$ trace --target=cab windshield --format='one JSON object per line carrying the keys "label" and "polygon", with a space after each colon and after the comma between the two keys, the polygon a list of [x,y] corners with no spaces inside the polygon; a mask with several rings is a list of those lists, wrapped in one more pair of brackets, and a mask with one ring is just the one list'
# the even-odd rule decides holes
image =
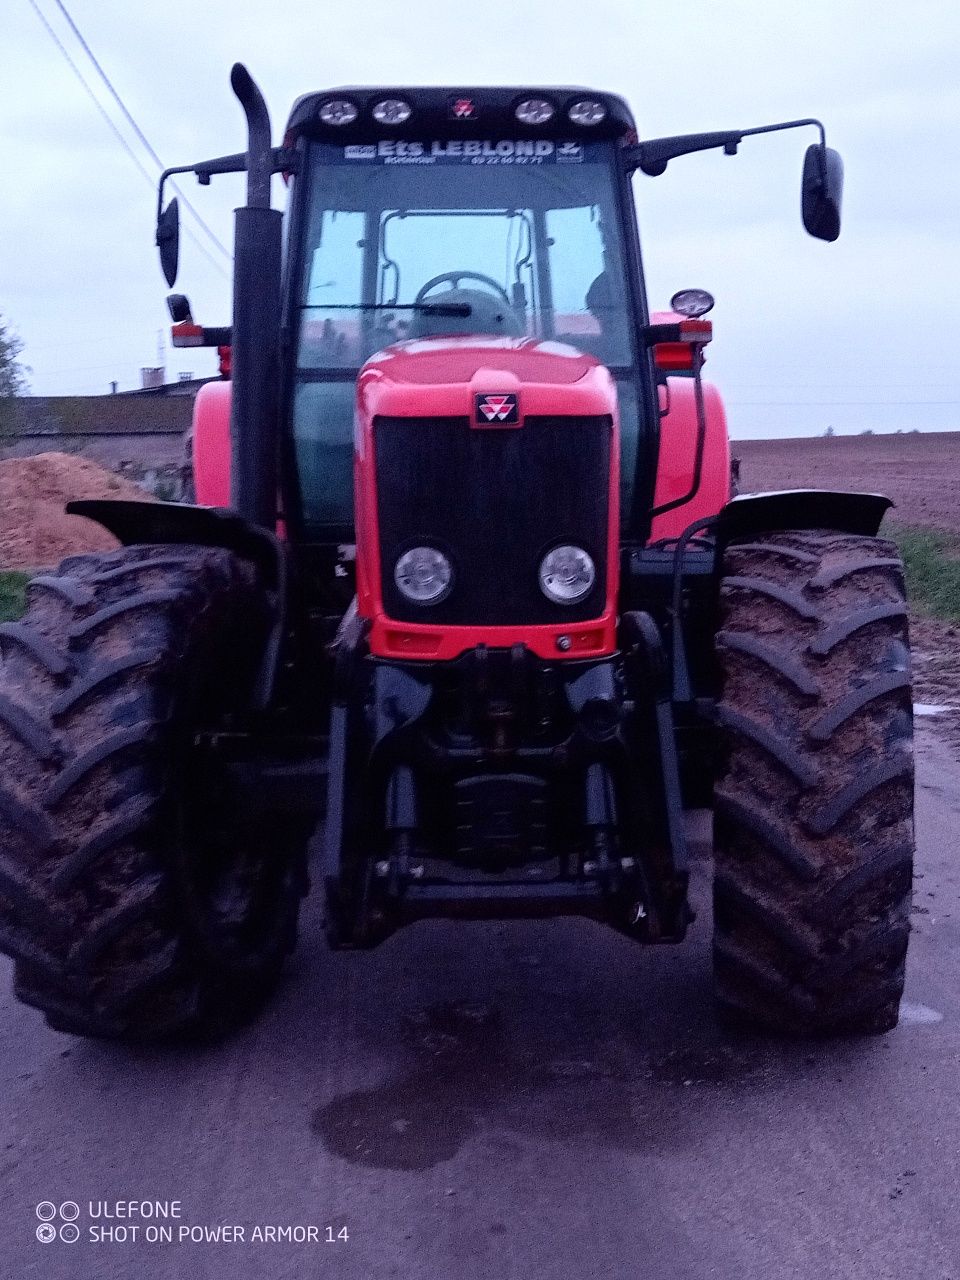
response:
{"label": "cab windshield", "polygon": [[527,140],[490,142],[397,142],[340,147],[313,144],[306,173],[309,194],[304,223],[304,246],[299,268],[297,366],[292,422],[307,526],[349,525],[351,521],[354,381],[361,365],[374,353],[395,341],[438,335],[479,335],[561,341],[597,356],[617,376],[624,420],[624,476],[632,475],[636,412],[632,338],[611,145]]}

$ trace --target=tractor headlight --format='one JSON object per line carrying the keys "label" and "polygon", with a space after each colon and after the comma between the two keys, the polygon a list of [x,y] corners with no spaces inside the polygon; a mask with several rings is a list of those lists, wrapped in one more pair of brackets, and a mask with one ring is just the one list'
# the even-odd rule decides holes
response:
{"label": "tractor headlight", "polygon": [[412,107],[407,101],[396,98],[388,98],[376,103],[372,110],[372,115],[378,123],[391,126],[403,124],[410,119],[412,112]]}
{"label": "tractor headlight", "polygon": [[556,604],[565,605],[578,603],[590,593],[596,580],[596,570],[593,560],[585,549],[572,545],[560,545],[547,552],[539,566],[539,583],[544,595]]}
{"label": "tractor headlight", "polygon": [[533,125],[539,125],[545,123],[551,119],[555,111],[553,104],[546,99],[530,98],[520,102],[515,110],[515,117],[524,124]]}
{"label": "tractor headlight", "polygon": [[715,304],[714,298],[707,290],[699,289],[685,289],[675,293],[671,299],[671,310],[688,318],[698,318],[709,312]]}
{"label": "tractor headlight", "polygon": [[600,124],[606,117],[607,113],[605,105],[599,101],[591,99],[584,99],[574,102],[569,108],[567,114],[572,123],[584,126],[592,126]]}
{"label": "tractor headlight", "polygon": [[453,570],[449,559],[438,549],[428,546],[418,546],[408,550],[399,557],[394,568],[394,581],[401,594],[411,602],[424,605],[436,604],[447,596],[452,588],[453,580]]}
{"label": "tractor headlight", "polygon": [[329,99],[320,106],[319,117],[324,124],[341,126],[353,123],[358,117],[358,107],[352,102],[345,99]]}

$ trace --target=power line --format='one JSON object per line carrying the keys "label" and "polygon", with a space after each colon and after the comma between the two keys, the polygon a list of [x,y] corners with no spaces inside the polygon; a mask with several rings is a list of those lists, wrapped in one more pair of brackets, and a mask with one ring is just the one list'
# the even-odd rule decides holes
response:
{"label": "power line", "polygon": [[163,170],[166,166],[142,131],[115,88],[70,14],[61,0],[54,0],[86,54],[137,136],[158,166]]}
{"label": "power line", "polygon": [[107,370],[116,370],[118,364],[132,366],[136,363],[131,360],[115,361],[107,364],[96,366],[75,366],[63,368],[45,369],[43,376],[48,378],[81,372],[97,372]]}
{"label": "power line", "polygon": [[89,97],[124,149],[147,180],[153,187],[156,181],[140,160],[92,90],[79,68],[37,4],[36,0],[29,0],[29,2],[48,33],[82,85]]}
{"label": "power line", "polygon": [[[97,97],[89,83],[38,5],[37,0],[28,1],[48,34],[117,140],[149,184],[152,190],[156,191],[156,179],[146,168],[103,105]],[[229,274],[221,262],[214,258],[205,245],[198,238],[188,225],[185,231],[212,265],[224,275]]]}
{"label": "power line", "polygon": [[[866,388],[876,392],[915,387],[917,380],[916,375],[912,380],[901,382],[879,382],[875,380],[860,382],[845,379],[839,382],[815,381],[792,382],[786,379],[767,383],[742,382],[730,379],[726,382],[728,387],[737,386],[744,390],[752,391],[764,391],[772,389],[798,391],[812,390],[816,391],[838,387],[845,390],[855,388]],[[939,383],[923,376],[922,381],[927,387],[953,387],[957,379],[940,381]]]}
{"label": "power line", "polygon": [[72,338],[68,340],[40,345],[35,345],[32,341],[29,345],[30,355],[37,354],[53,350],[59,351],[83,346],[100,345],[116,346],[116,335],[112,332],[84,338]]}
{"label": "power line", "polygon": [[942,400],[929,400],[925,401],[907,400],[859,401],[740,401],[730,400],[730,407],[787,407],[792,408],[825,407],[952,407],[960,405],[960,401]]}
{"label": "power line", "polygon": [[[136,135],[160,169],[164,171],[167,167],[150,142],[128,108],[90,47],[62,0],[53,0],[56,4],[108,90]],[[175,183],[171,183],[208,237],[226,257],[230,257],[229,252],[184,193]]]}

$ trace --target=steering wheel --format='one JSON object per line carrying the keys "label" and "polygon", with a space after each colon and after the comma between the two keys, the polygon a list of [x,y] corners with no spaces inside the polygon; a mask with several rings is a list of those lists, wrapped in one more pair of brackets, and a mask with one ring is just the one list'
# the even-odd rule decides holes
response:
{"label": "steering wheel", "polygon": [[423,303],[428,293],[436,286],[449,281],[452,289],[456,289],[461,281],[467,279],[481,282],[495,292],[507,308],[511,310],[513,305],[508,295],[502,286],[493,278],[475,271],[459,270],[438,274],[426,282],[421,288],[415,298],[415,305]]}

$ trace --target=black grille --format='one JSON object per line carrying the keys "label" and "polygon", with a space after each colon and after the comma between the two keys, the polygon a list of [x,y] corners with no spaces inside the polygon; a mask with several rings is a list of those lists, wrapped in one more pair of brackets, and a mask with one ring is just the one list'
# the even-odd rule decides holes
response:
{"label": "black grille", "polygon": [[[378,418],[374,433],[384,603],[389,616],[400,621],[429,621],[438,624],[511,625],[590,620],[602,612],[605,592],[611,429],[610,417],[527,417],[519,429],[476,429],[464,418]],[[453,562],[456,583],[449,597],[427,608],[406,601],[394,584],[393,567],[404,550],[423,543],[438,546]],[[574,606],[559,607],[545,598],[538,585],[538,566],[547,549],[564,541],[585,547],[596,562],[597,578],[589,597]]]}

